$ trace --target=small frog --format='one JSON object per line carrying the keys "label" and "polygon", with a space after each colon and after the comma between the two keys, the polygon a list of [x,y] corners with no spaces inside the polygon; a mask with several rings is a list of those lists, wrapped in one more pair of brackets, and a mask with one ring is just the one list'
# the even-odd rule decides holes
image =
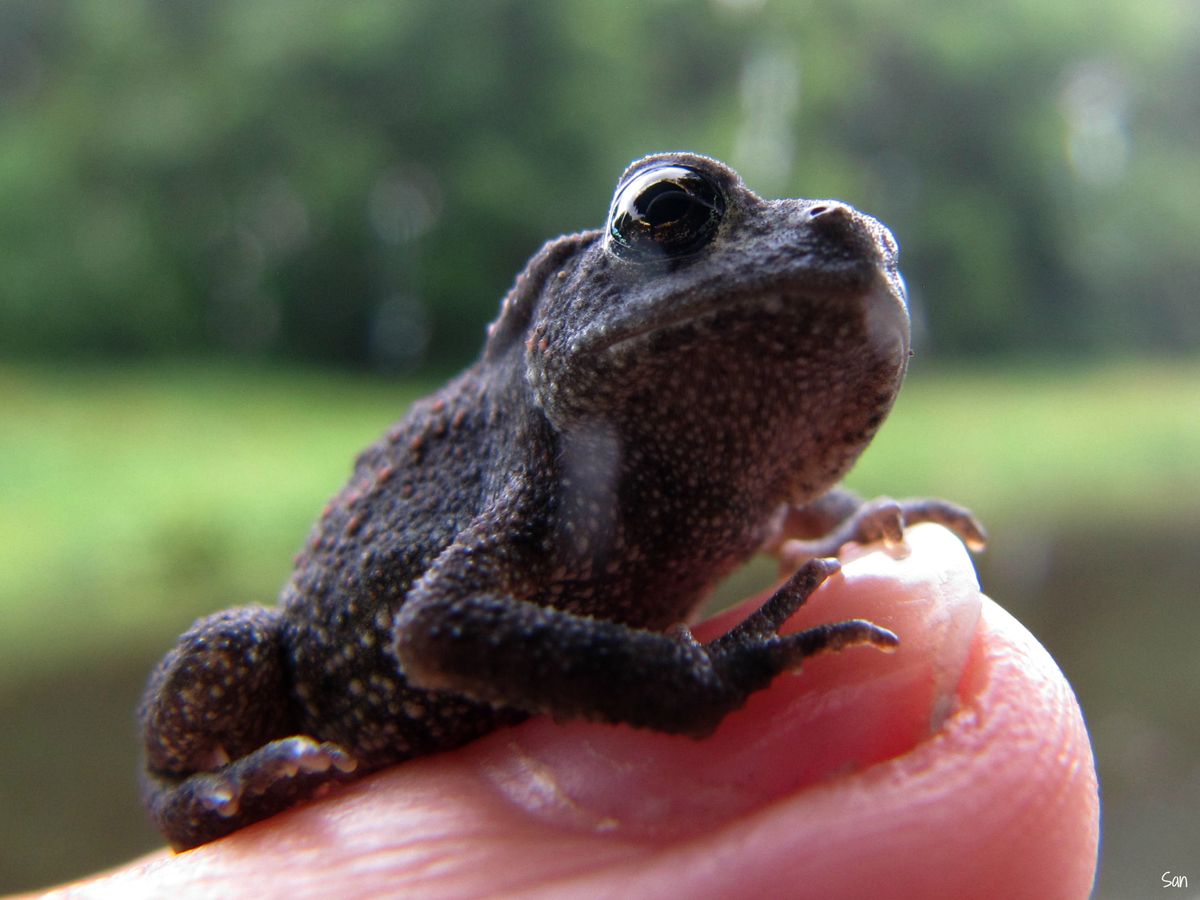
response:
{"label": "small frog", "polygon": [[[276,606],[237,607],[199,620],[155,669],[140,707],[145,749],[144,795],[151,816],[175,848],[192,848],[264,818],[329,787],[411,757],[455,747],[531,714],[587,719],[704,737],[749,696],[816,653],[859,645],[891,648],[898,636],[865,620],[845,621],[781,637],[776,630],[838,566],[830,557],[846,542],[901,541],[906,523],[940,521],[980,548],[983,532],[966,509],[937,500],[864,502],[836,486],[871,439],[893,403],[909,359],[909,321],[894,238],[882,224],[838,201],[762,200],[721,162],[684,152],[637,160],[621,177],[603,229],[562,237],[545,245],[521,272],[491,327],[479,361],[427,399],[358,457],[349,484],[325,507]],[[785,547],[807,561],[749,618],[717,640],[699,643],[684,624],[715,583],[761,548]]]}

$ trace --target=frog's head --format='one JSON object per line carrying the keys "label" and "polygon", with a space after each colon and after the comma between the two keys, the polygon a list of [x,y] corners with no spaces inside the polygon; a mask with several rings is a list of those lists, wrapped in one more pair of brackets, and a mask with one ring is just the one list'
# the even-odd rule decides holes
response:
{"label": "frog's head", "polygon": [[826,483],[849,467],[885,416],[900,385],[909,355],[909,323],[896,243],[886,226],[840,202],[824,200],[762,200],[725,165],[700,155],[676,153],[651,156],[632,164],[619,181],[603,231],[574,236],[547,248],[524,332],[525,373],[536,402],[560,431],[603,425],[623,438],[685,454],[719,444],[743,464],[750,456],[815,460],[806,481]]}

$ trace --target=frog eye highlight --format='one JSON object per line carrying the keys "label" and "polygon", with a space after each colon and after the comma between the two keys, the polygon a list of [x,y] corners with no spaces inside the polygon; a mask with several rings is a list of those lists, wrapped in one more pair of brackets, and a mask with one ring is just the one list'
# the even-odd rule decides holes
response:
{"label": "frog eye highlight", "polygon": [[681,165],[662,164],[643,171],[622,185],[615,196],[609,216],[608,232],[610,249],[621,258],[636,261],[677,259],[697,253],[714,239],[725,211],[725,198],[716,183],[701,171]]}

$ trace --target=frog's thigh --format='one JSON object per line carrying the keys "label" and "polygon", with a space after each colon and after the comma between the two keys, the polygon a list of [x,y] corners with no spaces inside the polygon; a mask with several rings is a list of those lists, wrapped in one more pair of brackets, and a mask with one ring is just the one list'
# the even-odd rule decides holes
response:
{"label": "frog's thigh", "polygon": [[245,607],[217,613],[197,622],[162,661],[151,678],[140,711],[144,732],[146,763],[143,784],[146,805],[154,821],[177,849],[188,848],[213,839],[282,810],[311,795],[327,783],[351,778],[357,762],[339,746],[297,734],[289,713],[280,610],[273,608]]}
{"label": "frog's thigh", "polygon": [[281,612],[276,608],[251,606],[222,611],[200,620],[182,635],[151,676],[139,713],[143,728],[147,766],[150,771],[164,776],[181,776],[216,768],[290,732],[286,680],[281,643]]}

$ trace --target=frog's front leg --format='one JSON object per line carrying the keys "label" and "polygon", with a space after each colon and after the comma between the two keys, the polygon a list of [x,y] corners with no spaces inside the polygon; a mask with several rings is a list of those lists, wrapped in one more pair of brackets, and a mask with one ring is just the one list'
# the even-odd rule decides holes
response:
{"label": "frog's front leg", "polygon": [[[888,650],[898,642],[893,633],[863,620],[846,621],[784,636],[777,629],[839,565],[834,560],[812,560],[739,626],[718,639],[701,644],[681,625],[663,634],[525,602],[498,588],[505,579],[495,579],[490,586],[474,579],[457,577],[464,570],[451,565],[456,577],[428,578],[410,596],[395,619],[397,653],[409,682],[431,690],[450,690],[494,705],[553,715],[557,719],[581,718],[702,737],[710,733],[729,712],[742,706],[750,694],[767,686],[778,673],[799,668],[803,660],[818,653],[866,643]],[[461,564],[478,565],[465,551]]]}
{"label": "frog's front leg", "polygon": [[866,501],[840,486],[809,504],[787,508],[782,512],[778,523],[765,544],[765,549],[779,557],[784,572],[793,571],[806,560],[818,557],[836,556],[843,545],[851,542],[866,544],[880,542],[890,545],[902,544],[905,527],[924,522],[938,523],[953,531],[974,551],[983,550],[986,544],[986,534],[982,526],[969,510],[944,500],[929,498],[897,500],[887,497],[879,497]]}
{"label": "frog's front leg", "polygon": [[214,839],[277,812],[311,795],[328,781],[344,780],[357,764],[341,747],[297,734],[288,699],[288,684],[281,643],[281,611],[275,608],[245,607],[217,613],[201,620],[185,633],[151,676],[139,712],[144,737],[145,771],[142,780],[145,804],[153,820],[176,849],[185,849]]}

